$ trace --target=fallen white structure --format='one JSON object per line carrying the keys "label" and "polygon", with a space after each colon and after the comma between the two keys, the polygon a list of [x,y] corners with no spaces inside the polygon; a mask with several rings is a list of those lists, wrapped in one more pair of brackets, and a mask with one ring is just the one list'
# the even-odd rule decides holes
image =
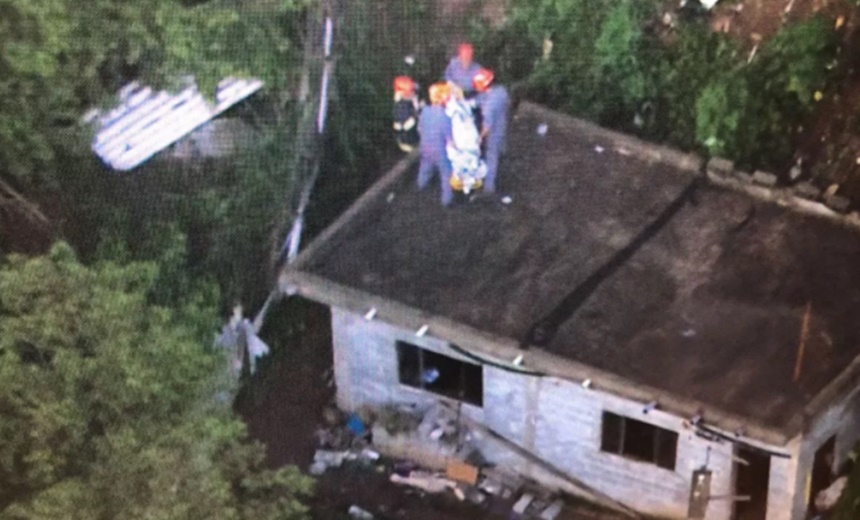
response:
{"label": "fallen white structure", "polygon": [[237,103],[247,98],[263,86],[263,82],[257,79],[226,78],[217,85],[214,104],[203,95],[192,80],[188,87],[177,93],[158,91],[135,82],[125,86],[118,94],[121,105],[105,114],[94,110],[85,116],[84,122],[97,122],[98,130],[92,144],[92,149],[107,165],[116,170],[127,171],[136,167]]}

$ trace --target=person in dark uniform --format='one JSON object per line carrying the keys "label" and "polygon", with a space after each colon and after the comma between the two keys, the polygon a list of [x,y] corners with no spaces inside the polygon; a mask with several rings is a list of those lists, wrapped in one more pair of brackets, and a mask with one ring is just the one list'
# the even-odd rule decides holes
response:
{"label": "person in dark uniform", "polygon": [[397,76],[393,82],[394,92],[393,125],[396,141],[400,149],[407,153],[413,151],[419,142],[418,119],[421,106],[416,92],[417,87],[414,81],[408,76]]}

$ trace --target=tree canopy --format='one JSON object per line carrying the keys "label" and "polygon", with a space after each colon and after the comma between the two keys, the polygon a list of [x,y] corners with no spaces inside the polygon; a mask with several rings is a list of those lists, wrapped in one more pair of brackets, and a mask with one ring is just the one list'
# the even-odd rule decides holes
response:
{"label": "tree canopy", "polygon": [[[838,55],[837,35],[830,20],[818,15],[784,27],[775,35],[761,42],[754,55],[728,35],[714,33],[704,19],[690,15],[664,22],[664,3],[656,0],[526,0],[511,3],[507,26],[500,31],[508,36],[489,58],[488,65],[513,68],[503,59],[518,50],[520,62],[536,63],[532,71],[519,75],[530,97],[608,126],[685,149],[731,158],[748,168],[778,168],[791,159],[793,138],[802,122],[809,116],[821,91],[827,89]],[[493,34],[482,34],[483,39],[493,41]],[[510,42],[526,39],[531,45]]]}
{"label": "tree canopy", "polygon": [[154,264],[134,263],[124,266],[108,262],[90,268],[79,263],[70,247],[60,242],[47,256],[30,259],[12,255],[0,267],[0,468],[0,519],[82,518],[220,518],[229,519],[304,518],[305,509],[298,500],[311,491],[311,482],[294,468],[264,470],[262,447],[247,440],[244,425],[232,416],[228,403],[218,399],[227,390],[226,367],[221,353],[204,348],[211,310],[194,303],[181,310],[151,304],[159,269]]}
{"label": "tree canopy", "polygon": [[75,0],[0,0],[0,173],[23,179],[36,176],[50,180],[53,172],[55,148],[75,130],[81,116],[88,108],[107,102],[120,86],[133,79],[141,79],[158,86],[168,86],[187,75],[194,76],[203,90],[213,95],[216,81],[231,75],[259,77],[266,82],[267,91],[278,97],[288,92],[287,86],[295,81],[295,61],[300,55],[297,27],[298,15],[312,0],[285,0],[244,3],[227,1],[213,1],[190,7],[177,0],[153,0],[145,2],[131,2],[119,0],[92,0],[83,5]]}

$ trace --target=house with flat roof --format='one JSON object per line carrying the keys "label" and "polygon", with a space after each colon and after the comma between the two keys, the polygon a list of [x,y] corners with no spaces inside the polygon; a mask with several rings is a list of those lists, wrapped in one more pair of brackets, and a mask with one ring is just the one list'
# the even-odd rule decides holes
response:
{"label": "house with flat roof", "polygon": [[[746,174],[705,167],[698,157],[643,142],[525,102],[516,110],[499,179],[512,200],[507,204],[485,199],[442,209],[435,194],[416,190],[414,158],[400,162],[311,244],[281,275],[282,289],[331,306],[337,404],[347,410],[398,403],[456,402],[464,415],[613,500],[642,513],[669,518],[800,520],[860,436],[860,328],[860,218],[837,214],[818,202],[801,198],[786,190],[756,186]],[[421,377],[429,367],[435,377]]]}

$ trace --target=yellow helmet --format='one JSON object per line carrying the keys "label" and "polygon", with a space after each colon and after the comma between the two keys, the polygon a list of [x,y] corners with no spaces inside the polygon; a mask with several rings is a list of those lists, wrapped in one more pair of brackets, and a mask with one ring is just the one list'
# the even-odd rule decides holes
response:
{"label": "yellow helmet", "polygon": [[430,86],[429,93],[430,100],[433,105],[443,105],[451,98],[451,88],[449,84],[444,82],[439,82]]}

